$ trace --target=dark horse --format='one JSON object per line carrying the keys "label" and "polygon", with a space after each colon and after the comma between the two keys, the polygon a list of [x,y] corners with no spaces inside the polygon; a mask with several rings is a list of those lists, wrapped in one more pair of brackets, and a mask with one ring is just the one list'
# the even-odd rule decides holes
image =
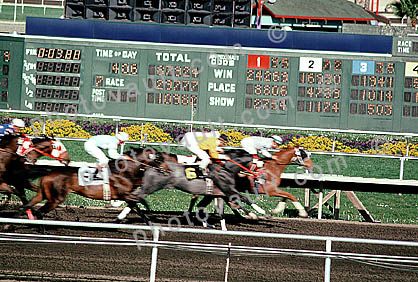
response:
{"label": "dark horse", "polygon": [[[235,175],[235,181],[237,189],[242,192],[247,191],[251,193],[265,194],[272,197],[279,197],[280,200],[276,208],[272,210],[272,214],[278,214],[284,211],[286,204],[286,200],[291,201],[299,213],[300,218],[309,216],[306,211],[295,196],[290,193],[278,188],[281,182],[281,175],[289,164],[294,164],[305,167],[307,170],[312,171],[314,165],[310,157],[310,153],[303,148],[295,147],[289,147],[274,153],[273,158],[264,160],[264,167],[257,172],[253,172],[249,170],[252,161],[252,157],[242,150],[234,150],[229,153],[231,160],[224,166]],[[206,207],[214,198],[210,196],[205,196],[198,204],[199,207]],[[192,209],[194,202],[192,202],[189,209]]]}

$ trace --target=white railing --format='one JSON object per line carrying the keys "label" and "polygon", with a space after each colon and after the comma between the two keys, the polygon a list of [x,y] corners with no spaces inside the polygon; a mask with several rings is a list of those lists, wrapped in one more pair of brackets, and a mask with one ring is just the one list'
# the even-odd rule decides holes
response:
{"label": "white railing", "polygon": [[[238,231],[223,231],[210,229],[179,228],[156,226],[145,226],[121,224],[41,220],[35,220],[0,218],[0,223],[7,224],[42,225],[68,227],[107,229],[120,229],[133,231],[133,239],[102,238],[73,236],[62,236],[7,233],[0,233],[0,241],[47,243],[96,244],[103,245],[152,247],[150,275],[150,281],[154,282],[156,278],[158,252],[158,248],[174,248],[182,250],[191,250],[199,252],[215,252],[227,256],[227,260],[225,272],[225,281],[228,280],[229,257],[236,255],[255,255],[259,256],[286,255],[321,258],[325,259],[324,276],[324,281],[329,282],[331,273],[331,259],[346,259],[369,262],[373,262],[375,266],[380,264],[382,267],[388,264],[401,266],[407,269],[416,271],[418,267],[418,257],[354,253],[332,252],[332,242],[339,242],[361,244],[367,244],[412,247],[418,248],[418,242],[348,238],[340,237],[269,233]],[[325,242],[325,250],[306,250],[244,246],[235,246],[230,244],[209,244],[186,242],[160,241],[159,236],[165,232],[190,233],[195,234],[224,236],[225,240],[229,237],[256,237],[260,238],[320,241]],[[138,231],[147,232],[152,232],[151,240],[138,239]]]}
{"label": "white railing", "polygon": [[[325,133],[344,134],[358,134],[381,135],[399,137],[403,137],[406,142],[413,137],[418,137],[418,133],[405,133],[378,131],[349,130],[322,128],[312,128],[298,127],[280,126],[243,124],[231,123],[207,122],[203,121],[187,120],[160,119],[152,118],[123,117],[121,116],[95,116],[84,114],[50,113],[35,111],[7,110],[0,110],[0,113],[23,114],[38,115],[44,124],[45,125],[47,119],[53,116],[60,117],[65,117],[70,119],[83,118],[98,118],[111,121],[115,124],[117,133],[121,121],[153,122],[168,123],[175,123],[179,124],[190,125],[190,129],[193,130],[193,125],[206,125],[211,127],[220,126],[230,127],[251,128],[265,129],[288,130]],[[404,168],[406,160],[417,160],[418,158],[409,155],[409,147],[407,146],[406,156],[396,155],[391,155],[351,153],[336,152],[335,147],[336,141],[335,137],[333,141],[332,151],[328,152],[324,151],[318,151],[312,152],[313,154],[337,156],[360,157],[376,158],[399,159],[400,163],[399,177],[400,181],[404,179]],[[180,146],[176,144],[158,143],[151,143],[146,141],[146,135],[143,141],[135,142],[129,142],[135,144],[163,146]],[[85,139],[73,138],[59,138],[60,140],[85,141]],[[45,126],[41,128],[44,134],[45,132]]]}
{"label": "white railing", "polygon": [[55,9],[64,9],[64,0],[50,0],[47,2],[55,2],[57,3],[53,5],[47,4],[45,4],[45,0],[38,0],[26,1],[30,3],[25,3],[24,0],[14,0],[14,2],[10,1],[11,0],[5,2],[4,0],[0,0],[0,13],[2,12],[2,8],[3,6],[7,6],[14,7],[13,21],[15,22],[17,21],[18,7],[22,8],[21,9],[21,14],[24,14],[24,8],[27,7],[32,7],[43,8],[43,14],[46,15],[46,11],[48,8]]}

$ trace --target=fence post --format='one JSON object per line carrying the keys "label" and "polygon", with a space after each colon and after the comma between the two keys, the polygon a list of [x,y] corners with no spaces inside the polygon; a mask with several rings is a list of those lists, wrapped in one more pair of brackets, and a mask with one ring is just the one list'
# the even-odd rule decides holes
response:
{"label": "fence post", "polygon": [[46,133],[46,119],[47,115],[46,114],[42,114],[41,116],[43,121],[42,126],[42,134],[45,135]]}
{"label": "fence post", "polygon": [[404,176],[404,167],[405,159],[406,159],[405,157],[401,157],[400,160],[401,164],[400,162],[400,174],[399,179],[402,180],[403,180]]}
{"label": "fence post", "polygon": [[[331,257],[327,256],[325,260],[325,267],[324,282],[330,282],[331,264]],[[326,239],[326,253],[331,253],[331,247],[332,241],[328,239],[327,241]]]}
{"label": "fence post", "polygon": [[152,251],[151,263],[150,276],[150,282],[155,282],[156,278],[157,261],[158,255],[158,247],[156,244],[158,243],[159,237],[159,233],[160,231],[158,227],[156,226],[154,226],[152,230],[153,234],[153,241],[155,245],[153,246]]}
{"label": "fence post", "polygon": [[[335,151],[336,143],[336,138],[335,134],[333,138],[332,149],[332,153],[336,152]],[[334,155],[331,156],[334,157]]]}
{"label": "fence post", "polygon": [[231,247],[231,243],[229,243],[228,247],[227,256],[225,272],[224,282],[227,282],[228,280],[229,269],[230,261]]}
{"label": "fence post", "polygon": [[15,0],[15,1],[14,5],[15,3],[14,8],[14,20],[12,21],[16,22],[17,12],[17,0]]}

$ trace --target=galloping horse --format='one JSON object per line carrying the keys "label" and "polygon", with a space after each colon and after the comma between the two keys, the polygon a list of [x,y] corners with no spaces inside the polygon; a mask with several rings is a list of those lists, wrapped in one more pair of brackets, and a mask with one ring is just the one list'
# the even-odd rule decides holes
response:
{"label": "galloping horse", "polygon": [[284,211],[286,204],[286,199],[290,200],[298,211],[300,217],[307,217],[308,215],[306,211],[295,196],[288,192],[282,190],[278,188],[281,182],[281,175],[284,171],[287,165],[293,163],[305,167],[308,171],[312,172],[314,164],[313,163],[308,152],[302,148],[296,147],[290,147],[275,153],[272,160],[267,160],[264,165],[265,175],[265,182],[263,185],[259,185],[258,192],[260,193],[264,193],[269,196],[276,197],[280,197],[285,200],[280,200],[276,208],[272,210],[273,213],[278,214]]}
{"label": "galloping horse", "polygon": [[25,173],[21,173],[25,170],[24,162],[24,158],[20,156],[16,153],[18,146],[18,142],[20,137],[16,135],[7,135],[2,137],[0,144],[0,192],[8,194],[8,195],[15,194],[20,198],[24,205],[29,201],[27,201],[24,190],[25,187],[29,188],[31,186],[25,177]]}
{"label": "galloping horse", "polygon": [[[282,200],[280,200],[276,208],[272,210],[272,213],[278,214],[284,211],[287,199],[291,201],[298,211],[300,217],[307,217],[308,215],[306,211],[295,196],[288,192],[282,190],[278,188],[281,181],[281,175],[287,166],[291,164],[296,164],[304,167],[310,171],[313,169],[313,163],[308,152],[302,148],[296,147],[289,147],[279,151],[274,154],[272,159],[265,160],[263,168],[257,173],[250,171],[248,167],[251,163],[252,157],[245,158],[242,156],[247,154],[243,153],[236,155],[234,153],[230,154],[232,159],[227,166],[231,171],[235,171],[236,188],[242,192],[248,191],[254,193],[265,194],[274,197],[281,197]],[[213,200],[213,196],[205,196],[198,204],[199,207],[205,207]],[[254,186],[254,181],[258,181],[260,180],[255,178],[261,178],[263,183]],[[193,208],[195,202],[191,202],[189,210]],[[243,170],[245,176],[241,177],[239,172]],[[246,160],[244,161],[236,162],[234,159]]]}
{"label": "galloping horse", "polygon": [[[37,158],[43,155],[54,157],[50,154],[55,154],[60,157],[60,161],[67,164],[70,161],[68,153],[63,145],[52,139],[47,137],[43,138],[37,138],[32,141],[28,138],[25,137],[22,143],[22,137],[19,135],[7,135],[2,138],[0,145],[0,192],[8,194],[10,199],[11,194],[16,194],[22,202],[24,206],[28,204],[28,201],[25,195],[25,189],[37,190],[29,180],[32,171],[25,165],[25,161],[36,162]],[[32,176],[37,177],[36,173]]]}
{"label": "galloping horse", "polygon": [[[125,158],[117,160],[113,160],[109,162],[109,167],[111,171],[110,179],[110,191],[105,191],[102,184],[94,184],[80,185],[78,172],[73,168],[69,167],[64,171],[54,171],[42,177],[39,186],[38,194],[25,206],[32,209],[35,205],[43,200],[47,200],[44,206],[37,210],[37,216],[41,218],[47,213],[54,209],[60,204],[64,202],[68,194],[72,192],[91,199],[102,200],[123,200],[127,202],[129,207],[134,210],[147,221],[147,219],[142,212],[136,205],[136,201],[132,201],[130,195],[133,190],[138,186],[142,184],[142,179],[145,169],[153,165],[149,159],[148,154],[141,149],[132,149],[124,154]],[[139,201],[149,210],[149,206],[144,199]]]}
{"label": "galloping horse", "polygon": [[[227,196],[217,187],[210,181],[208,185],[208,179],[194,177],[191,179],[186,176],[187,168],[173,160],[174,159],[168,160],[166,157],[164,165],[168,168],[163,172],[160,170],[153,168],[146,170],[143,179],[143,185],[133,193],[131,195],[133,201],[144,200],[146,196],[154,193],[162,189],[173,188],[195,195],[206,195],[210,194],[210,197],[217,197],[225,199],[232,202],[236,210],[241,210],[247,214],[252,214],[238,204],[237,199],[249,205],[257,211],[264,214],[264,210],[254,203],[252,203],[249,199],[238,192],[232,191],[234,194],[230,198]],[[226,176],[222,174],[222,170],[217,174],[219,178],[226,179]],[[202,220],[202,213],[200,213],[200,217]],[[202,212],[203,208],[199,210]]]}

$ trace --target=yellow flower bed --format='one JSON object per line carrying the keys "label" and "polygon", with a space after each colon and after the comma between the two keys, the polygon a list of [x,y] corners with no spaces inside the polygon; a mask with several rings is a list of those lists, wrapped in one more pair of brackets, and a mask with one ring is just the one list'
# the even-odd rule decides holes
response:
{"label": "yellow flower bed", "polygon": [[[333,144],[333,140],[327,137],[321,136],[308,136],[304,137],[293,137],[289,144],[295,146],[301,146],[308,150],[313,151],[332,151]],[[336,141],[334,150],[337,152],[355,153],[360,151],[355,148],[351,148],[345,145],[341,141]]]}
{"label": "yellow flower bed", "polygon": [[240,143],[243,138],[248,137],[248,135],[246,135],[238,131],[232,130],[225,130],[227,131],[221,130],[220,133],[228,136],[228,141],[227,146],[235,147],[239,147],[241,146]]}
{"label": "yellow flower bed", "polygon": [[145,140],[145,135],[146,137],[146,141],[149,142],[154,142],[158,143],[159,142],[163,143],[164,142],[168,143],[169,142],[173,142],[173,140],[171,136],[167,133],[166,133],[160,128],[150,123],[147,123],[143,125],[132,125],[127,127],[123,127],[122,126],[121,131],[128,133],[130,137],[130,140],[137,141]]}
{"label": "yellow flower bed", "polygon": [[[45,126],[45,134],[48,136],[61,137],[84,138],[89,138],[92,136],[88,132],[83,129],[78,125],[72,121],[68,120],[47,120]],[[31,135],[39,135],[43,134],[42,128],[42,124],[36,120],[31,126],[24,129],[24,133]]]}

